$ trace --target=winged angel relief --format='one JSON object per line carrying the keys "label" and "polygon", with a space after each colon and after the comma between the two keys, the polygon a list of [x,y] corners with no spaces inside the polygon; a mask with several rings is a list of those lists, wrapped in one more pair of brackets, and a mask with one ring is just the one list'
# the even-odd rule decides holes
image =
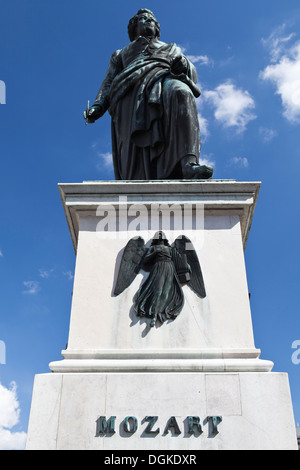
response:
{"label": "winged angel relief", "polygon": [[136,294],[134,300],[134,309],[137,316],[151,319],[151,327],[155,326],[157,319],[162,323],[167,320],[174,320],[182,310],[184,303],[184,296],[182,285],[186,284],[201,298],[206,297],[204,282],[198,257],[190,239],[183,235],[179,236],[171,247],[163,231],[159,231],[154,235],[150,247],[146,247],[144,240],[140,236],[132,238],[127,244],[124,250],[114,291],[114,295],[119,295],[131,284],[141,269],[150,273]]}

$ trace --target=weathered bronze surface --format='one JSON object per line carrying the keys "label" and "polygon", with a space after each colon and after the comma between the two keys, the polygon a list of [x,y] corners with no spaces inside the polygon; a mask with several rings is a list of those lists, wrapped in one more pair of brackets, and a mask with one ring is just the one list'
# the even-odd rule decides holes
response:
{"label": "weathered bronze surface", "polygon": [[137,316],[151,319],[151,327],[155,326],[157,319],[162,323],[167,320],[174,320],[182,310],[184,303],[183,284],[187,284],[196,294],[202,298],[206,296],[205,288],[201,269],[197,254],[190,240],[184,235],[177,238],[171,247],[163,232],[158,231],[152,239],[151,247],[147,248],[142,237],[133,237],[127,244],[124,250],[114,291],[114,295],[119,295],[132,283],[138,273],[142,269],[150,273],[138,291],[134,299],[134,309]]}
{"label": "weathered bronze surface", "polygon": [[206,179],[212,176],[213,170],[210,166],[199,165],[200,143],[200,132],[195,97],[200,97],[200,91],[197,86],[197,73],[194,66],[174,43],[166,44],[160,40],[160,27],[153,13],[146,9],[141,9],[129,22],[128,29],[130,44],[112,54],[106,75],[102,83],[93,105],[84,112],[85,123],[93,123],[108,110],[111,116],[112,149],[115,178],[119,180],[195,179]]}

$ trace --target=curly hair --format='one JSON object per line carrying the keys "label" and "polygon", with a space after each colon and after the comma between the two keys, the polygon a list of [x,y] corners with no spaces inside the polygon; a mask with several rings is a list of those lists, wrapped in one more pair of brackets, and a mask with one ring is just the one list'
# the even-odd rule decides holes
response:
{"label": "curly hair", "polygon": [[136,38],[136,26],[138,18],[138,16],[144,13],[148,13],[152,16],[155,23],[156,29],[156,36],[158,40],[160,36],[160,26],[152,11],[148,9],[140,9],[137,13],[137,14],[132,17],[129,21],[128,26],[128,32],[129,38],[131,42],[135,40]]}

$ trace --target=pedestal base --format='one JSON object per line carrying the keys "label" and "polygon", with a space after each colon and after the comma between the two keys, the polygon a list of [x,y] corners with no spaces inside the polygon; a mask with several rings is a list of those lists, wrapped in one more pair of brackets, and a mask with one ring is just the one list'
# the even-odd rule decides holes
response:
{"label": "pedestal base", "polygon": [[297,450],[297,441],[287,374],[281,373],[254,372],[210,373],[60,373],[37,375],[35,380],[27,443],[27,450],[53,450],[57,449],[82,450],[211,450],[256,450],[260,449],[275,450]]}
{"label": "pedestal base", "polygon": [[[258,182],[212,181],[176,181],[130,182],[118,181],[59,185],[62,199],[76,255],[76,264],[68,345],[62,353],[63,360],[50,363],[52,374],[36,375],[27,440],[27,449],[138,450],[162,450],[297,449],[296,433],[287,374],[271,373],[273,362],[259,359],[260,350],[254,344],[244,253],[260,186]],[[126,243],[137,235],[143,236],[145,243],[150,243],[159,226],[164,231],[171,245],[182,234],[190,238],[194,244],[203,274],[206,296],[200,299],[187,284],[183,286],[184,304],[181,312],[175,320],[151,328],[147,319],[136,316],[133,306],[136,293],[149,274],[141,269],[129,286],[119,295],[113,295]]]}

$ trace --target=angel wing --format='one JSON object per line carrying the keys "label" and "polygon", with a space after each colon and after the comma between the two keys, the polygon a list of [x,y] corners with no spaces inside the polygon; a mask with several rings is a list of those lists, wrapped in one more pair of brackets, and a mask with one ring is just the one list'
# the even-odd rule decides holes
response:
{"label": "angel wing", "polygon": [[117,281],[114,290],[114,295],[118,295],[121,293],[132,283],[139,271],[141,262],[144,256],[148,250],[142,237],[138,236],[131,239],[127,244],[124,250],[119,270]]}
{"label": "angel wing", "polygon": [[[189,273],[185,273],[185,282],[187,282],[190,288],[202,298],[206,297],[205,287],[200,264],[197,254],[193,245],[191,241],[187,236],[182,235],[175,240],[174,245],[179,254],[186,256],[186,261],[190,268]],[[180,270],[180,262],[179,265],[175,262],[176,271]],[[190,279],[187,278],[190,277]]]}

